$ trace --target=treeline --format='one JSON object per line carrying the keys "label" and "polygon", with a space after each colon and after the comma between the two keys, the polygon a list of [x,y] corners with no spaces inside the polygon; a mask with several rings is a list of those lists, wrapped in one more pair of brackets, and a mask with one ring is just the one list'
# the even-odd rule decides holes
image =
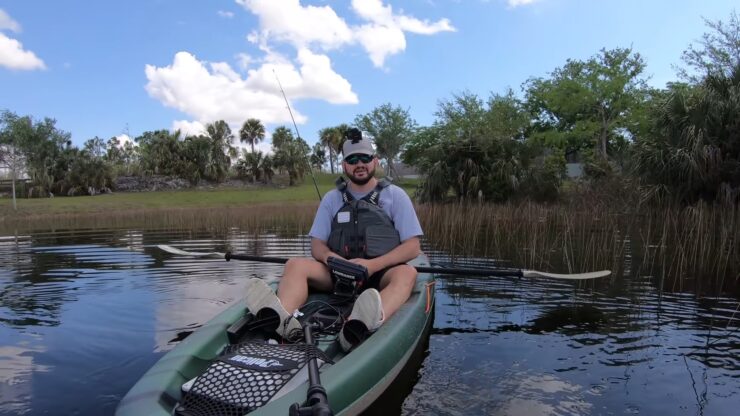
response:
{"label": "treeline", "polygon": [[69,134],[57,128],[53,119],[35,120],[27,116],[22,117],[5,110],[0,117],[0,165],[16,178],[27,175],[30,180],[27,196],[70,195],[87,195],[113,189],[118,175],[162,175],[184,178],[195,184],[205,180],[220,183],[231,177],[269,183],[276,171],[284,172],[289,177],[290,185],[302,179],[311,161],[319,167],[326,161],[321,147],[311,155],[311,150],[304,140],[295,136],[285,127],[278,127],[273,134],[273,153],[268,155],[254,149],[254,145],[265,138],[265,128],[259,120],[248,119],[237,134],[239,140],[250,145],[251,151],[245,150],[241,152],[233,145],[237,137],[226,122],[222,120],[207,124],[203,134],[182,137],[180,131],[157,130],[145,132],[132,140],[121,142],[115,136],[106,141],[97,136],[85,142],[82,148],[73,147]]}
{"label": "treeline", "polygon": [[[387,103],[356,117],[351,124],[374,135],[378,155],[387,161],[387,173],[395,177],[398,161],[416,167],[422,175],[418,196],[424,201],[465,200],[503,201],[518,198],[555,200],[563,193],[567,162],[577,162],[584,174],[575,186],[590,190],[608,189],[613,194],[638,191],[640,198],[687,202],[702,200],[740,201],[740,21],[734,11],[727,23],[706,21],[710,31],[683,53],[677,81],[661,89],[648,87],[644,59],[632,49],[603,49],[587,60],[569,60],[546,77],[528,79],[521,87],[521,95],[511,90],[484,98],[466,91],[440,101],[432,125],[419,127],[406,109]],[[265,138],[265,128],[259,120],[248,119],[236,135],[223,120],[208,125],[204,134],[186,137],[164,130],[145,133],[122,145],[114,137],[106,142],[96,137],[86,142],[81,150],[71,145],[69,134],[56,129],[52,119],[37,121],[5,111],[0,120],[0,161],[12,171],[25,171],[30,175],[36,193],[83,194],[111,186],[116,174],[180,176],[196,183],[203,179],[220,182],[232,176],[269,183],[277,172],[286,173],[291,185],[301,180],[311,164],[318,170],[327,164],[332,173],[337,170],[343,134],[349,123],[320,129],[318,143],[312,148],[283,125],[272,132],[272,154],[257,152],[253,146]],[[250,145],[250,151],[237,152],[232,143],[237,139]]]}
{"label": "treeline", "polygon": [[423,200],[439,200],[450,198],[501,201],[519,197],[553,200],[562,192],[566,162],[582,162],[584,184],[591,190],[608,189],[613,193],[628,192],[642,199],[689,203],[699,200],[740,202],[740,21],[733,11],[729,22],[706,22],[712,30],[683,53],[684,68],[679,68],[680,81],[668,84],[665,89],[649,88],[644,75],[646,61],[631,49],[602,50],[588,60],[569,60],[545,78],[532,78],[522,85],[523,98],[518,98],[513,91],[491,95],[486,101],[472,93],[458,94],[440,103],[432,126],[421,128],[408,143],[402,157],[405,162],[417,166],[425,178],[420,190]]}

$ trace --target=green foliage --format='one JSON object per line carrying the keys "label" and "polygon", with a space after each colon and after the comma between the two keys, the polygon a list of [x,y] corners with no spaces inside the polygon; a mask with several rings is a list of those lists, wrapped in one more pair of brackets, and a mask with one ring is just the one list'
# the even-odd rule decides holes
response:
{"label": "green foliage", "polygon": [[408,110],[405,110],[399,106],[393,107],[389,102],[375,108],[366,114],[356,116],[354,122],[359,129],[366,131],[373,136],[377,154],[382,158],[386,159],[389,169],[390,176],[397,176],[395,169],[395,161],[399,154],[410,139],[416,128],[416,123],[411,117]]}
{"label": "green foliage", "polygon": [[532,163],[525,167],[522,173],[518,195],[537,201],[551,201],[555,200],[559,197],[561,185],[565,174],[566,163],[564,152],[560,149],[555,149],[545,156],[534,156],[535,154],[542,155],[545,150],[538,146],[530,144],[531,147],[527,149],[532,159]]}
{"label": "green foliage", "polygon": [[289,186],[293,186],[302,181],[305,175],[309,170],[308,157],[310,152],[310,148],[302,138],[297,138],[292,141],[284,144],[281,148],[276,151],[274,157],[274,162],[275,166],[285,169],[289,176]]}
{"label": "green foliage", "polygon": [[250,144],[252,152],[254,152],[254,145],[265,139],[265,128],[261,121],[253,118],[248,118],[244,123],[239,131],[239,135],[241,142]]}
{"label": "green foliage", "polygon": [[649,183],[666,195],[679,200],[692,202],[698,199],[736,201],[740,200],[740,65],[737,65],[729,76],[721,73],[710,74],[697,86],[674,85],[667,96],[653,107],[654,126],[652,133],[636,143],[634,154],[637,172]]}
{"label": "green foliage", "polygon": [[474,200],[503,201],[512,198],[516,192],[534,193],[537,199],[551,199],[557,197],[557,189],[563,174],[565,161],[562,152],[556,152],[538,162],[535,158],[543,152],[542,146],[527,143],[523,138],[529,124],[529,120],[521,102],[509,91],[504,95],[492,95],[486,104],[476,95],[467,92],[440,103],[435,124],[431,127],[420,129],[412,139],[403,157],[405,162],[416,166],[426,176],[418,189],[421,200],[436,201],[445,200],[451,192],[457,199]]}
{"label": "green foliage", "polygon": [[316,143],[312,149],[312,152],[310,158],[311,165],[315,168],[320,171],[326,162],[326,154],[324,146],[320,143]]}
{"label": "green foliage", "polygon": [[107,151],[105,158],[112,166],[115,172],[119,174],[129,175],[136,171],[139,159],[139,148],[132,143],[129,139],[122,144],[121,144],[117,137],[111,137],[106,144]]}
{"label": "green foliage", "polygon": [[319,142],[329,150],[329,158],[331,173],[335,174],[335,166],[336,160],[341,151],[344,133],[350,127],[344,123],[337,126],[324,128],[319,131]]}
{"label": "green foliage", "polygon": [[642,56],[627,49],[618,48],[613,50],[604,49],[597,55],[586,61],[570,60],[561,68],[557,68],[548,79],[532,78],[525,84],[527,108],[534,119],[530,138],[541,141],[549,146],[562,149],[566,154],[579,152],[591,147],[594,155],[605,159],[613,153],[616,142],[633,136],[635,124],[633,117],[639,118],[639,114],[633,114],[632,110],[639,107],[639,103],[644,100],[647,88],[644,79],[640,78],[645,66]]}
{"label": "green foliage", "polygon": [[222,182],[226,179],[231,163],[231,158],[237,156],[237,150],[231,144],[234,138],[228,125],[224,120],[220,120],[206,125],[206,131],[210,146],[209,149],[209,157],[205,172],[206,177],[217,182]]}
{"label": "green foliage", "polygon": [[291,130],[285,126],[279,126],[274,130],[272,137],[272,146],[275,151],[279,150],[281,148],[286,144],[291,142],[294,140],[294,136]]}
{"label": "green foliage", "polygon": [[202,179],[206,179],[221,183],[226,179],[231,163],[231,158],[236,156],[236,150],[231,144],[233,136],[229,127],[223,119],[206,125],[206,134],[197,136],[191,136],[181,141],[179,131],[172,133],[166,130],[160,130],[152,132],[146,132],[135,139],[139,146],[141,169],[146,174],[152,174],[182,177],[188,179],[191,183],[196,184]]}
{"label": "green foliage", "polygon": [[720,20],[714,21],[705,20],[706,25],[713,31],[704,34],[698,45],[691,45],[683,52],[681,58],[689,68],[678,68],[679,77],[695,84],[700,83],[706,77],[710,75],[721,75],[730,76],[734,70],[740,63],[740,18],[738,18],[737,12],[733,10],[727,23]]}
{"label": "green foliage", "polygon": [[261,181],[265,183],[269,183],[274,175],[273,166],[273,158],[259,151],[255,152],[243,152],[243,158],[238,160],[236,166],[237,173],[241,177],[249,180],[254,183],[256,181]]}
{"label": "green foliage", "polygon": [[70,159],[69,170],[61,182],[59,182],[56,187],[64,195],[74,196],[77,195],[91,195],[101,190],[113,188],[114,178],[113,171],[111,165],[101,158],[86,150],[80,151],[74,149],[70,151]]}

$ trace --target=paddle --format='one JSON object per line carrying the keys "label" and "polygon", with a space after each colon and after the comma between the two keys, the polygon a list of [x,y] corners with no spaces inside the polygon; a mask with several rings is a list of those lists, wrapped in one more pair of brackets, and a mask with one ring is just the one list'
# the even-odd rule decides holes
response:
{"label": "paddle", "polygon": [[[307,362],[309,378],[309,384],[307,392],[307,399],[304,407],[297,403],[293,404],[289,409],[289,416],[332,416],[333,414],[328,402],[328,395],[321,383],[316,354],[306,352],[310,357]],[[304,337],[307,346],[314,346],[313,329],[320,329],[320,324],[310,321],[303,325]]]}
{"label": "paddle", "polygon": [[[540,277],[571,280],[585,280],[603,277],[610,275],[612,271],[604,270],[591,272],[571,274],[561,274],[544,272],[533,270],[529,270],[505,268],[493,268],[481,269],[459,268],[425,267],[421,266],[416,268],[419,273],[450,274],[472,276],[491,276],[536,277]],[[222,258],[228,261],[232,259],[237,260],[251,261],[283,264],[287,262],[288,258],[255,256],[239,254],[212,252],[190,252],[182,250],[166,245],[158,245],[157,247],[164,251],[173,254],[195,257],[214,258]]]}

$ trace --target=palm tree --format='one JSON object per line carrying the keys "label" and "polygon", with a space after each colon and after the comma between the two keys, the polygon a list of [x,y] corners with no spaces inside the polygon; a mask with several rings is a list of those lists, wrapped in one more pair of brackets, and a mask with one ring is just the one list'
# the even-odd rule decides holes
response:
{"label": "palm tree", "polygon": [[328,127],[320,130],[319,133],[320,143],[329,149],[329,156],[331,172],[333,175],[335,172],[334,165],[336,157],[341,150],[344,133],[349,127],[345,124],[341,124],[333,127]]}
{"label": "palm tree", "polygon": [[272,137],[272,144],[274,151],[277,151],[285,145],[285,144],[293,141],[294,137],[290,129],[284,126],[279,126],[274,130]]}
{"label": "palm tree", "polygon": [[255,144],[263,140],[265,136],[265,128],[261,121],[257,119],[251,118],[246,120],[243,125],[239,132],[240,138],[241,143],[249,143],[251,147],[251,151],[254,153],[255,149],[254,148]]}
{"label": "palm tree", "polygon": [[227,123],[222,120],[220,120],[206,125],[206,133],[211,143],[211,155],[207,171],[209,177],[221,183],[225,178],[231,163],[231,159],[236,157],[236,150],[231,144],[233,137],[231,130]]}
{"label": "palm tree", "polygon": [[308,160],[308,156],[310,149],[308,145],[301,139],[299,138],[284,145],[280,150],[274,154],[275,164],[283,168],[288,172],[289,178],[289,186],[293,186],[297,181],[302,180],[304,175],[309,169]]}

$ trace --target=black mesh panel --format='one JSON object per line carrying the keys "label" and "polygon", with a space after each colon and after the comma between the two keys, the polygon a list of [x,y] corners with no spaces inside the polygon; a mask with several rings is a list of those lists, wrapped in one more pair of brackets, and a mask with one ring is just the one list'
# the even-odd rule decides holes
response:
{"label": "black mesh panel", "polygon": [[217,415],[243,415],[266,404],[306,363],[309,356],[314,356],[326,362],[332,362],[316,347],[303,344],[291,344],[281,345],[258,343],[246,343],[228,347],[219,359],[214,362],[202,375],[197,378],[190,391],[186,393],[176,413],[180,415],[204,416]]}

